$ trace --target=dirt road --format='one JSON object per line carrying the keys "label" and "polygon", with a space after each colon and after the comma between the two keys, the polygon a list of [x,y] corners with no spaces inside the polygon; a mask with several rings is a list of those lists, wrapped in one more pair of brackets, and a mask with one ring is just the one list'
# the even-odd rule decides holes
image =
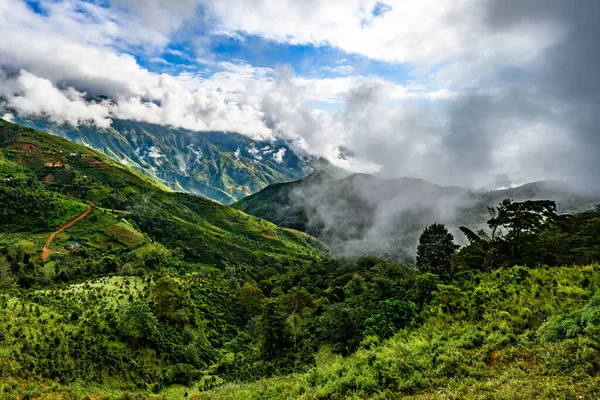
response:
{"label": "dirt road", "polygon": [[70,227],[80,220],[88,215],[91,210],[91,206],[87,206],[86,210],[81,214],[70,221],[66,224],[62,226],[51,234],[48,238],[42,251],[42,260],[45,261],[51,253],[51,251],[49,247],[51,242],[57,234]]}

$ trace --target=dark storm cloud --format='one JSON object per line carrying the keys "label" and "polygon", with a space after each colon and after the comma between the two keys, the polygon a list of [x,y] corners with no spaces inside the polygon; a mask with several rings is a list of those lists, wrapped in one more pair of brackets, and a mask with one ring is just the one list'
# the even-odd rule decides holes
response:
{"label": "dark storm cloud", "polygon": [[458,164],[464,164],[457,169],[484,168],[489,165],[497,141],[526,126],[531,130],[537,129],[535,142],[525,137],[520,144],[518,136],[511,138],[519,148],[519,162],[522,175],[531,176],[532,171],[541,176],[568,179],[587,189],[600,189],[600,130],[600,80],[598,75],[600,70],[600,1],[541,1],[495,0],[488,3],[484,20],[491,34],[507,31],[516,27],[529,24],[552,24],[566,33],[559,42],[544,50],[532,66],[534,78],[529,82],[512,85],[496,91],[471,93],[461,96],[451,108],[451,133],[446,140],[446,147]]}

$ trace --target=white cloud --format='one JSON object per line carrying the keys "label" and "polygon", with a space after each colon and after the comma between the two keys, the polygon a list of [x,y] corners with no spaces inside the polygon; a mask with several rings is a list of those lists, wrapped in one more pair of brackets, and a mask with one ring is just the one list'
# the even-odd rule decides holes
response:
{"label": "white cloud", "polygon": [[284,162],[283,161],[283,157],[285,156],[286,150],[285,148],[280,148],[278,151],[273,154],[273,158],[275,162],[280,163]]}
{"label": "white cloud", "polygon": [[14,93],[3,93],[9,96],[9,103],[23,115],[46,115],[50,120],[60,123],[67,123],[76,126],[82,123],[92,123],[103,128],[109,127],[111,123],[106,105],[92,102],[86,102],[83,98],[84,94],[70,88],[60,92],[48,79],[40,78],[22,69],[14,82]]}
{"label": "white cloud", "polygon": [[192,19],[196,16],[196,11],[201,1],[199,0],[109,0],[112,4],[131,13],[139,18],[142,26],[148,29],[153,29],[165,33],[169,33],[179,28],[184,21]]}
{"label": "white cloud", "polygon": [[152,146],[148,149],[147,156],[156,160],[157,159],[164,157],[164,155],[160,153],[158,149],[154,146]]}
{"label": "white cloud", "polygon": [[[269,139],[280,137],[289,140],[293,149],[325,157],[336,165],[353,171],[378,172],[385,176],[414,175],[447,183],[482,184],[481,176],[527,168],[532,178],[543,174],[534,161],[549,137],[569,149],[567,129],[577,130],[558,121],[560,101],[545,103],[526,80],[545,66],[545,53],[561,42],[568,29],[557,22],[560,18],[528,18],[494,29],[488,27],[487,2],[463,0],[386,1],[386,12],[374,17],[375,0],[218,0],[203,0],[200,5],[207,13],[192,21],[200,1],[190,0],[111,1],[117,8],[70,0],[42,2],[43,15],[34,13],[22,0],[0,1],[0,91],[8,110],[28,115],[45,115],[54,121],[73,124],[90,123],[106,128],[114,117],[198,130],[236,131],[254,138]],[[325,79],[296,75],[291,67],[260,68],[239,62],[219,62],[204,52],[209,42],[204,34],[192,39],[196,52],[190,59],[203,58],[215,72],[153,73],[142,67],[132,54],[143,54],[148,59],[159,58],[170,40],[189,24],[209,24],[203,27],[241,39],[244,32],[284,43],[326,45],[373,60],[410,64],[415,81],[401,85],[377,76],[356,76],[347,58],[331,62],[327,70],[342,75]],[[498,72],[504,70],[518,75],[516,90],[503,86]],[[524,103],[535,111],[528,114],[510,105]],[[159,160],[163,154],[150,150],[148,156]],[[271,154],[276,161],[284,159],[281,150]],[[175,50],[167,50],[180,58],[186,55]],[[322,109],[315,108],[316,103],[328,105]],[[470,96],[480,101],[463,101]]]}
{"label": "white cloud", "polygon": [[215,31],[233,35],[241,32],[257,35],[280,42],[296,44],[330,45],[349,53],[359,54],[372,59],[393,62],[423,63],[431,65],[451,59],[475,56],[508,60],[512,58],[533,57],[540,51],[540,38],[546,38],[549,43],[555,36],[555,27],[550,24],[535,24],[516,26],[513,30],[490,33],[481,22],[485,17],[485,3],[477,0],[430,0],[414,1],[392,0],[384,2],[390,7],[388,11],[378,16],[373,15],[377,0],[209,0],[205,0],[206,7],[219,24]]}
{"label": "white cloud", "polygon": [[323,70],[338,74],[346,75],[350,75],[354,72],[354,68],[350,65],[340,65],[333,67],[327,66],[323,67]]}
{"label": "white cloud", "polygon": [[262,160],[262,156],[260,154],[260,150],[255,148],[253,145],[252,147],[251,147],[247,149],[248,153],[252,155],[253,156],[255,160]]}

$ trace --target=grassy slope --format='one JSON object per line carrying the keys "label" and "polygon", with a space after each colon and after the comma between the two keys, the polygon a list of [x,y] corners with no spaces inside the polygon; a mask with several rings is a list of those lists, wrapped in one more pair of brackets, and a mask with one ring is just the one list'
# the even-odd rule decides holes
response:
{"label": "grassy slope", "polygon": [[[28,171],[40,181],[46,181],[45,188],[61,193],[59,201],[80,201],[111,210],[131,213],[119,216],[128,219],[149,236],[168,246],[183,247],[188,259],[216,265],[224,261],[234,263],[258,261],[265,259],[309,259],[319,254],[311,245],[315,243],[300,234],[293,234],[270,223],[202,198],[180,193],[173,193],[163,185],[144,175],[120,164],[99,153],[61,138],[6,122],[0,120],[0,136],[3,158],[9,160],[15,172]],[[16,167],[16,161],[26,168]],[[62,218],[67,221],[70,214]]]}
{"label": "grassy slope", "polygon": [[[172,386],[156,395],[145,394],[140,398],[181,399],[186,392],[191,399],[369,399],[415,398],[420,399],[498,399],[566,398],[593,399],[600,387],[600,318],[598,314],[600,265],[544,268],[530,270],[520,267],[464,276],[450,285],[461,289],[461,294],[440,291],[421,321],[383,342],[367,336],[358,352],[346,358],[331,353],[325,348],[317,355],[317,366],[307,373],[274,378],[246,384],[228,384],[209,391],[201,391],[199,387]],[[21,340],[11,338],[0,350],[0,371],[17,370],[22,365],[10,361],[10,354],[24,344],[43,338],[36,320],[45,319],[49,327],[69,334],[83,329],[82,323],[92,329],[99,323],[87,310],[99,305],[109,310],[144,294],[148,287],[147,282],[138,278],[120,278],[114,277],[57,290],[29,292],[24,298],[10,297],[0,309],[0,330],[7,332],[6,326],[23,327]],[[118,398],[130,392],[109,379],[101,386],[62,385],[41,380],[24,381],[9,377],[3,380],[0,387],[7,395],[26,392],[58,399],[70,394],[75,400],[86,395]],[[570,322],[560,322],[559,316],[587,314],[588,325],[577,328]],[[81,321],[70,321],[64,309],[81,311]],[[117,349],[123,360],[132,355],[126,347]],[[594,306],[581,313],[591,301]],[[68,352],[61,343],[59,351]]]}
{"label": "grassy slope", "polygon": [[[249,384],[230,384],[209,392],[190,392],[192,399],[325,399],[364,398],[391,399],[402,398],[433,399],[500,399],[565,398],[594,399],[600,389],[600,328],[598,286],[600,282],[600,266],[586,266],[545,268],[529,270],[519,267],[487,273],[475,273],[452,283],[462,291],[454,294],[439,294],[427,313],[422,325],[408,328],[381,344],[373,337],[365,339],[360,350],[348,358],[332,355],[323,350],[317,358],[318,366],[306,374],[269,379]],[[559,315],[578,315],[582,308],[593,313],[587,324],[580,322],[578,328],[571,318],[559,323]],[[591,308],[585,306],[596,292]],[[176,389],[172,389],[176,399]]]}

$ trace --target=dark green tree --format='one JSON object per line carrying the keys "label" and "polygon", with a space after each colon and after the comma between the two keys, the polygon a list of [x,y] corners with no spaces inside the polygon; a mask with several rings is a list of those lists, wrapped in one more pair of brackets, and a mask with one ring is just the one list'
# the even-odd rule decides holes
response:
{"label": "dark green tree", "polygon": [[355,311],[343,303],[338,303],[329,305],[319,320],[317,326],[317,330],[324,341],[334,345],[334,350],[346,354],[354,350],[358,343],[360,332],[360,327],[358,323]]}
{"label": "dark green tree", "polygon": [[151,286],[148,300],[153,311],[158,318],[163,321],[182,324],[192,323],[190,324],[195,325],[195,315],[189,294],[178,280],[169,276],[164,276],[158,280]]}
{"label": "dark green tree", "polygon": [[416,308],[414,303],[405,301],[403,300],[396,299],[392,300],[386,300],[379,303],[379,312],[366,320],[365,323],[366,331],[384,337],[389,337],[398,330],[407,326],[416,316]]}
{"label": "dark green tree", "polygon": [[425,228],[419,239],[419,244],[417,249],[416,264],[418,269],[423,272],[428,272],[436,274],[443,274],[452,273],[451,257],[458,247],[454,242],[453,236],[446,228],[443,224],[435,223]]}
{"label": "dark green tree", "polygon": [[512,259],[513,265],[522,261],[521,256],[522,244],[526,236],[539,233],[545,220],[556,218],[556,202],[549,200],[530,200],[523,202],[514,202],[510,199],[504,199],[495,209],[491,208],[495,213],[489,212],[492,216],[488,223],[493,233],[500,229],[506,230],[505,239],[510,245],[512,253]]}
{"label": "dark green tree", "polygon": [[152,312],[147,302],[143,300],[136,300],[127,305],[121,312],[118,319],[118,328],[122,335],[135,342],[140,341],[151,341],[155,339],[158,333],[158,321]]}
{"label": "dark green tree", "polygon": [[263,312],[257,322],[257,330],[259,337],[260,349],[264,358],[272,360],[276,357],[278,353],[285,348],[288,343],[286,332],[286,315],[280,309],[276,300],[271,299],[264,304]]}
{"label": "dark green tree", "polygon": [[244,318],[249,319],[256,315],[260,314],[262,305],[262,302],[265,297],[260,289],[246,282],[237,295],[237,299],[239,303],[242,314]]}

